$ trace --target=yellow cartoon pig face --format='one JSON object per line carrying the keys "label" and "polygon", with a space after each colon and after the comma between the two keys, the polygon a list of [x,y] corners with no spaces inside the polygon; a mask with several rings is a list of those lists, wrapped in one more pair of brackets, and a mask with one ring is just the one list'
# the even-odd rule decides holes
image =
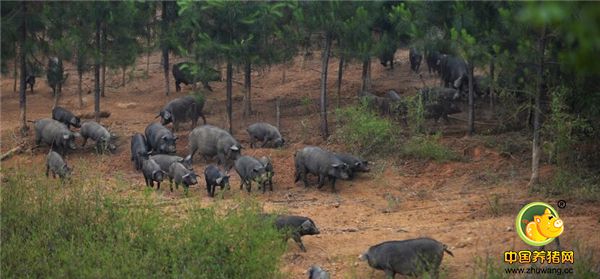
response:
{"label": "yellow cartoon pig face", "polygon": [[564,229],[562,220],[552,215],[549,209],[545,209],[544,214],[540,216],[538,215],[534,216],[534,221],[537,227],[540,234],[547,238],[556,238],[562,233]]}

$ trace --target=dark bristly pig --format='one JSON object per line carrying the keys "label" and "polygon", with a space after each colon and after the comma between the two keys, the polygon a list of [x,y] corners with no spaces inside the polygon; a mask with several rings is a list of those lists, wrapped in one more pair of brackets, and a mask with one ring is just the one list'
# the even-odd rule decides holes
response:
{"label": "dark bristly pig", "polygon": [[174,162],[170,165],[168,174],[170,183],[170,191],[173,192],[173,182],[178,190],[179,185],[182,184],[184,188],[185,193],[187,194],[190,185],[194,185],[198,183],[197,180],[197,176],[194,171],[187,168],[181,163],[177,162]]}
{"label": "dark bristly pig", "polygon": [[399,274],[409,276],[418,276],[427,273],[433,278],[437,278],[439,273],[439,267],[443,258],[444,252],[453,255],[444,244],[430,238],[419,238],[400,241],[387,241],[371,247],[365,252],[360,255],[359,259],[368,261],[369,266],[375,269],[383,270],[388,278],[394,278],[395,274]]}
{"label": "dark bristly pig", "polygon": [[295,155],[295,167],[296,171],[295,178],[295,183],[301,179],[303,180],[305,187],[308,187],[307,175],[308,173],[316,175],[319,177],[318,187],[321,188],[325,182],[325,178],[328,178],[331,182],[333,192],[335,192],[335,185],[336,179],[349,179],[349,166],[336,157],[334,153],[327,151],[315,146],[309,146],[297,151]]}
{"label": "dark bristly pig", "polygon": [[204,124],[206,124],[206,119],[203,113],[204,101],[203,99],[198,99],[192,96],[186,96],[174,99],[167,103],[159,113],[157,116],[161,118],[161,124],[166,125],[173,122],[173,131],[179,131],[179,123],[190,121],[192,122],[191,129],[195,128],[199,117],[202,117]]}
{"label": "dark bristly pig", "polygon": [[151,151],[156,154],[171,154],[176,152],[176,143],[177,137],[169,130],[162,125],[158,123],[151,123],[146,127],[145,132],[146,139],[149,147]]}
{"label": "dark bristly pig", "polygon": [[196,82],[201,82],[206,90],[213,91],[208,82],[213,81],[217,81],[221,80],[220,72],[214,69],[208,65],[203,63],[198,65],[196,70],[198,70],[196,74],[192,73],[192,67],[197,67],[193,63],[189,62],[183,62],[173,65],[172,72],[175,82],[177,92],[181,91],[181,87],[180,84],[182,83],[186,85],[194,84]]}
{"label": "dark bristly pig", "polygon": [[157,154],[155,155],[151,155],[150,158],[156,161],[164,172],[167,173],[169,172],[169,168],[172,163],[177,162],[182,163],[187,169],[192,170],[193,170],[193,165],[192,167],[191,159],[189,155],[184,158],[179,156],[166,154]]}
{"label": "dark bristly pig", "polygon": [[252,181],[253,182],[259,183],[259,187],[262,187],[264,194],[266,187],[267,177],[265,167],[260,161],[253,157],[249,156],[240,156],[235,162],[235,169],[240,177],[241,182],[240,187],[240,191],[246,184],[246,191],[251,192]]}
{"label": "dark bristly pig", "polygon": [[349,166],[349,172],[348,174],[350,179],[354,178],[356,172],[369,172],[370,170],[369,166],[368,165],[368,161],[353,155],[345,153],[335,153],[336,157]]}
{"label": "dark bristly pig", "polygon": [[80,134],[70,131],[66,125],[53,119],[45,118],[34,121],[29,121],[34,123],[35,137],[35,144],[39,146],[41,142],[45,143],[52,149],[57,151],[64,156],[67,150],[72,150],[76,149],[75,141],[75,137]]}
{"label": "dark bristly pig", "polygon": [[307,274],[308,272],[308,279],[330,279],[330,276],[328,272],[317,265],[313,265],[308,269]]}
{"label": "dark bristly pig", "polygon": [[218,164],[224,166],[227,171],[230,169],[234,162],[241,154],[241,144],[226,131],[217,127],[210,125],[203,125],[192,130],[192,131],[189,135],[189,155],[191,159],[198,151],[205,159],[217,156]]}
{"label": "dark bristly pig", "polygon": [[220,186],[222,190],[229,188],[229,178],[230,176],[226,173],[221,172],[219,168],[215,164],[210,164],[205,168],[204,173],[206,183],[206,187],[209,197],[214,197],[215,191],[217,186]]}
{"label": "dark bristly pig", "polygon": [[47,156],[46,165],[46,170],[45,174],[48,178],[50,172],[52,172],[53,179],[54,177],[55,179],[57,174],[61,179],[65,179],[70,177],[72,170],[72,168],[67,165],[65,161],[61,155],[54,151],[50,150]]}
{"label": "dark bristly pig", "polygon": [[57,106],[52,111],[52,119],[53,119],[65,124],[69,129],[71,125],[72,126],[77,128],[81,128],[80,122],[80,118],[75,116],[73,113],[63,107]]}
{"label": "dark bristly pig", "polygon": [[274,175],[274,170],[273,165],[270,158],[266,156],[261,156],[258,160],[262,163],[265,168],[266,176],[267,180],[265,184],[265,187],[267,183],[268,184],[271,192],[272,190],[273,192],[273,184],[272,180]]}
{"label": "dark bristly pig", "polygon": [[142,172],[145,180],[146,186],[154,188],[154,182],[157,182],[157,190],[161,189],[160,188],[160,184],[164,179],[164,172],[161,170],[159,165],[146,154],[139,154],[142,159]]}
{"label": "dark bristly pig", "polygon": [[82,148],[87,142],[88,138],[90,138],[96,142],[96,148],[97,152],[102,153],[106,151],[114,152],[116,150],[116,146],[112,143],[116,136],[112,134],[104,127],[96,122],[92,121],[88,121],[81,125],[80,133],[83,139]]}
{"label": "dark bristly pig", "polygon": [[250,145],[253,149],[257,140],[262,142],[261,147],[266,147],[264,146],[271,141],[274,147],[281,147],[285,142],[280,133],[278,129],[274,126],[268,123],[263,122],[259,122],[251,125],[246,129],[249,135],[250,139]]}
{"label": "dark bristly pig", "polygon": [[416,48],[412,47],[409,51],[409,57],[411,70],[416,73],[418,73],[422,60],[423,56]]}
{"label": "dark bristly pig", "polygon": [[147,155],[149,150],[148,149],[146,140],[144,136],[145,135],[143,135],[139,133],[135,133],[131,138],[131,159],[134,163],[135,169],[139,171],[140,170],[142,169],[142,155],[139,154]]}
{"label": "dark bristly pig", "polygon": [[[278,230],[286,232],[286,240],[292,238],[299,246],[302,251],[306,253],[306,249],[302,241],[301,237],[305,235],[316,235],[320,234],[320,232],[313,220],[307,217],[290,215],[277,215],[274,219],[275,225]],[[266,214],[265,217],[272,218],[272,215]]]}

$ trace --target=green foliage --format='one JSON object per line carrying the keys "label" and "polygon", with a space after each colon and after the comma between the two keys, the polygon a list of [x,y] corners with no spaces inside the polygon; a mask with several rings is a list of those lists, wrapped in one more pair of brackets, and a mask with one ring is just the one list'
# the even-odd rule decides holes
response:
{"label": "green foliage", "polygon": [[581,169],[575,170],[560,168],[555,171],[549,181],[540,186],[537,190],[548,196],[555,197],[575,199],[581,201],[596,202],[600,201],[600,177],[597,173],[595,174]]}
{"label": "green foliage", "polygon": [[441,134],[438,134],[432,135],[414,135],[403,143],[401,147],[401,154],[404,156],[417,159],[434,160],[439,162],[443,162],[460,159],[460,157],[452,150],[440,143]]}
{"label": "green foliage", "polygon": [[395,138],[393,132],[393,126],[390,120],[380,117],[375,113],[368,109],[366,101],[357,106],[352,106],[336,110],[337,128],[335,134],[335,138],[348,146],[352,147],[354,152],[359,152],[364,154],[387,153],[394,144]]}
{"label": "green foliage", "polygon": [[422,133],[424,129],[425,118],[425,114],[424,107],[422,99],[422,94],[416,94],[408,98],[407,105],[407,118],[409,119],[408,124],[411,131],[414,135]]}
{"label": "green foliage", "polygon": [[242,199],[234,210],[215,206],[204,209],[192,206],[186,210],[186,219],[175,219],[165,215],[150,195],[139,201],[114,196],[98,190],[97,185],[104,184],[102,180],[80,180],[76,178],[64,186],[57,186],[55,180],[50,180],[28,173],[14,172],[4,176],[1,204],[1,269],[3,277],[10,278],[34,277],[41,278],[131,278],[167,277],[188,278],[280,278],[279,265],[285,246],[280,232],[258,215],[259,207],[255,202]]}
{"label": "green foliage", "polygon": [[552,90],[550,108],[551,112],[543,128],[544,136],[548,139],[544,146],[549,156],[551,162],[555,162],[560,167],[564,167],[577,164],[577,152],[573,152],[575,145],[581,141],[581,136],[591,132],[591,128],[586,121],[577,115],[568,113],[568,107],[565,102],[569,93],[567,88],[562,87]]}

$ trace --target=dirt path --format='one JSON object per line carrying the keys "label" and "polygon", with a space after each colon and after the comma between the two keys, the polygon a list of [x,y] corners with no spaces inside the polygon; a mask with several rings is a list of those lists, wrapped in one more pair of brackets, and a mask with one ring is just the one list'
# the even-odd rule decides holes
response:
{"label": "dirt path", "polygon": [[[375,272],[364,263],[357,261],[357,256],[371,245],[387,240],[429,236],[446,243],[454,253],[455,257],[445,257],[442,271],[450,278],[471,278],[476,268],[475,257],[489,258],[500,265],[503,251],[513,248],[526,248],[513,230],[514,217],[522,205],[535,200],[554,201],[531,195],[526,188],[529,167],[527,161],[519,158],[505,158],[476,139],[463,139],[460,132],[465,123],[453,122],[443,129],[459,131],[458,136],[444,136],[444,142],[459,152],[469,150],[465,162],[437,163],[398,159],[394,156],[375,161],[372,172],[353,181],[338,182],[338,193],[331,193],[329,187],[307,189],[293,182],[293,152],[305,145],[318,145],[334,150],[342,150],[344,146],[328,145],[318,135],[319,60],[305,60],[303,70],[299,57],[292,66],[276,66],[253,73],[253,116],[242,118],[242,89],[239,83],[234,83],[234,134],[247,148],[243,153],[258,156],[267,155],[272,157],[276,172],[274,193],[255,194],[264,204],[265,210],[280,210],[311,217],[321,229],[321,235],[303,238],[308,251],[303,254],[291,240],[282,267],[293,278],[305,278],[304,271],[312,264],[318,264],[331,271],[333,278],[384,278],[383,272]],[[96,174],[108,178],[123,177],[129,185],[103,185],[107,191],[115,191],[123,195],[139,195],[144,189],[141,175],[135,172],[129,158],[129,136],[135,132],[141,132],[168,100],[187,94],[191,88],[185,87],[183,91],[166,98],[164,94],[162,74],[158,64],[161,58],[158,54],[151,57],[152,68],[148,79],[141,78],[146,61],[138,61],[140,70],[134,71],[135,80],[119,88],[121,73],[109,73],[106,97],[102,99],[101,108],[112,113],[110,117],[101,121],[120,136],[118,153],[110,156],[97,156],[92,150],[91,144],[69,156],[69,160],[79,174]],[[600,228],[600,204],[567,203],[568,207],[560,211],[567,228],[560,241],[568,248],[576,240],[584,240],[587,245],[600,251],[600,236],[596,233]],[[422,84],[416,75],[408,71],[407,50],[397,52],[397,64],[393,71],[384,69],[375,60],[372,65],[374,90],[380,92],[393,88],[402,94],[411,94]],[[282,101],[282,132],[290,144],[281,150],[249,148],[245,127],[255,121],[275,122],[275,96],[280,96]],[[12,92],[12,78],[3,77],[1,87],[1,152],[16,146],[18,139],[15,135],[18,124],[18,95]],[[28,94],[28,119],[50,117],[52,99],[44,79],[39,78],[33,95]],[[209,94],[206,107],[208,123],[226,128],[224,82],[212,83],[215,92]],[[360,65],[352,64],[346,68],[341,95],[342,105],[356,102],[356,95],[360,86]],[[46,147],[32,152],[27,152],[3,162],[3,167],[20,167],[41,173]],[[85,107],[78,109],[75,74],[71,72],[60,104],[77,112],[93,112],[93,94],[85,94]],[[331,112],[335,107],[336,95],[337,59],[333,59],[330,68]],[[205,204],[212,203],[201,186],[191,189],[191,200]],[[179,134],[178,155],[186,155],[187,130]],[[159,191],[156,195],[167,200],[183,199],[180,192]],[[238,193],[239,178],[232,175],[232,193],[225,194],[225,200]],[[92,78],[88,73],[84,81],[84,91],[92,90]],[[194,166],[199,174],[204,168],[205,162],[195,162]],[[425,74],[427,85],[437,84],[436,80]],[[330,118],[332,129],[336,126],[332,114]],[[241,81],[242,75],[236,73],[236,80]],[[282,82],[284,67],[286,82]]]}

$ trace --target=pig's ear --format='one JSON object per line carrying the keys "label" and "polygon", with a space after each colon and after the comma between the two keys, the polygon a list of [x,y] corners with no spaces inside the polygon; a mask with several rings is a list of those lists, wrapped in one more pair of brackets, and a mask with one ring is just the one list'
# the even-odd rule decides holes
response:
{"label": "pig's ear", "polygon": [[332,164],[330,165],[334,168],[337,168],[341,165],[339,164]]}
{"label": "pig's ear", "polygon": [[174,140],[177,140],[178,138],[178,136],[176,134],[174,137]]}
{"label": "pig's ear", "polygon": [[218,184],[221,183],[222,179],[223,181],[223,177],[220,177],[216,179],[216,183]]}
{"label": "pig's ear", "polygon": [[167,140],[168,138],[168,136],[166,135],[164,135],[160,138],[163,140]]}
{"label": "pig's ear", "polygon": [[240,148],[237,146],[234,145],[229,148],[234,151],[238,151]]}
{"label": "pig's ear", "polygon": [[68,140],[70,136],[69,134],[63,134],[63,139]]}
{"label": "pig's ear", "polygon": [[190,176],[191,174],[192,173],[188,173],[184,175],[182,177],[184,180],[185,178]]}
{"label": "pig's ear", "polygon": [[363,163],[361,162],[356,162],[354,165],[357,167],[361,165]]}
{"label": "pig's ear", "polygon": [[309,220],[305,220],[307,221],[304,221],[301,225],[302,228],[307,229],[311,227],[312,225],[311,221]]}

